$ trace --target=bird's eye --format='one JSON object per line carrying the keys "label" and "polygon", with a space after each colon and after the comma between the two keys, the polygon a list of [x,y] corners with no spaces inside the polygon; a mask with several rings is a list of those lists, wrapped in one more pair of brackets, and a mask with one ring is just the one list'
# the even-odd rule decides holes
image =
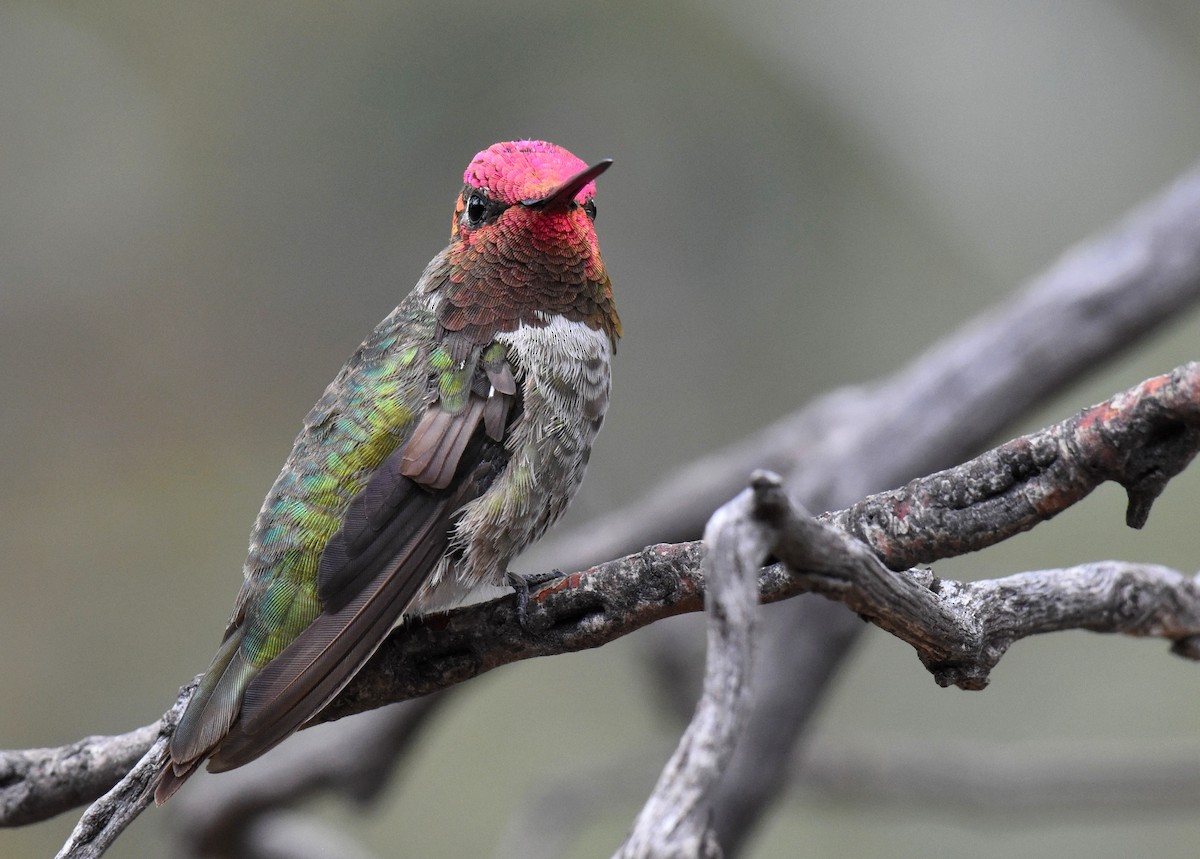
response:
{"label": "bird's eye", "polygon": [[485,198],[479,194],[472,194],[468,200],[466,210],[466,215],[469,227],[477,227],[482,223],[487,213],[487,202]]}
{"label": "bird's eye", "polygon": [[583,207],[590,220],[595,221],[597,214],[596,206],[594,200],[589,199],[584,205]]}

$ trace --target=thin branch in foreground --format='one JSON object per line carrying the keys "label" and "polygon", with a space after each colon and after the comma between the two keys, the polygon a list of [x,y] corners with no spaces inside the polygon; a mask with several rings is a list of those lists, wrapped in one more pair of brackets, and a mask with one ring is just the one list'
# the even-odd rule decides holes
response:
{"label": "thin branch in foreground", "polygon": [[665,859],[669,857],[715,859],[722,853],[711,829],[709,797],[731,756],[748,714],[749,690],[757,600],[757,575],[776,537],[771,524],[777,508],[786,503],[779,476],[756,471],[749,489],[714,512],[705,530],[704,571],[708,642],[703,692],[692,719],[616,857],[620,859]]}
{"label": "thin branch in foreground", "polygon": [[16,827],[40,821],[92,801],[103,794],[132,769],[162,730],[162,720],[121,735],[87,737],[63,747],[0,751],[0,825]]}
{"label": "thin branch in foreground", "polygon": [[1010,441],[962,465],[912,481],[903,488],[875,494],[829,517],[829,521],[864,541],[893,569],[928,562],[989,547],[1058,514],[1091,492],[1100,482],[1113,481],[1125,488],[1128,498],[1126,524],[1140,529],[1147,520],[1151,505],[1172,478],[1184,469],[1200,449],[1200,362],[1193,362],[1146,381],[1049,428]]}
{"label": "thin branch in foreground", "polygon": [[[137,762],[108,792],[91,804],[77,823],[64,845],[56,855],[56,859],[98,859],[133,820],[152,802],[154,789],[165,758],[168,742],[194,686],[194,682],[184,688],[171,709],[156,723],[142,730],[158,729],[144,754]],[[123,747],[129,747],[128,735],[123,735]]]}
{"label": "thin branch in foreground", "polygon": [[[766,571],[759,585],[764,598],[778,587],[786,593],[798,587],[836,599],[859,612],[862,617],[913,646],[918,656],[939,685],[978,691],[987,685],[990,672],[1016,640],[1034,635],[1076,629],[1171,640],[1173,653],[1198,660],[1193,643],[1200,634],[1200,576],[1188,576],[1167,567],[1112,561],[1095,562],[1072,567],[1019,573],[998,579],[966,582],[937,578],[930,569],[891,571],[842,532],[791,509],[777,523],[783,539],[774,552],[786,561]],[[816,557],[823,559],[818,572],[804,572]]]}

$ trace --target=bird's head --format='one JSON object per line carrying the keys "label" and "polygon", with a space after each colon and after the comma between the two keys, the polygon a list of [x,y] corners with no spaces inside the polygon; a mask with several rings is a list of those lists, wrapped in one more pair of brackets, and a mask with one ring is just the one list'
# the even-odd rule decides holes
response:
{"label": "bird's head", "polygon": [[464,187],[456,203],[449,252],[451,268],[451,304],[460,311],[449,310],[441,322],[449,331],[477,327],[481,334],[490,326],[509,328],[534,313],[561,314],[607,331],[615,344],[620,330],[607,273],[600,255],[595,228],[595,179],[613,163],[608,158],[590,166],[562,147],[544,141],[524,140],[495,144],[477,154],[464,173]]}
{"label": "bird's head", "polygon": [[590,166],[562,147],[543,141],[524,140],[498,143],[477,154],[464,173],[464,186],[456,205],[451,237],[472,244],[491,234],[524,232],[550,240],[575,241],[590,239],[589,244],[595,246],[595,179],[613,163],[609,158]]}

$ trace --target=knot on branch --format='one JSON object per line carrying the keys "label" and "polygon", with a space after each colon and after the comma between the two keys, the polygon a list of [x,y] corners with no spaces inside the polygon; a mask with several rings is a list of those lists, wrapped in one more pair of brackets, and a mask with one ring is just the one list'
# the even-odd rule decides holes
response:
{"label": "knot on branch", "polygon": [[1160,414],[1149,415],[1145,443],[1131,450],[1126,465],[1126,475],[1120,482],[1126,492],[1128,501],[1126,522],[1129,527],[1140,529],[1146,524],[1153,503],[1163,491],[1170,480],[1184,469],[1191,462],[1200,446],[1200,426],[1190,425],[1169,415]]}
{"label": "knot on branch", "polygon": [[1193,635],[1174,640],[1171,646],[1171,653],[1194,661],[1200,661],[1200,635]]}
{"label": "knot on branch", "polygon": [[940,687],[947,688],[953,686],[968,691],[981,691],[988,685],[990,678],[990,671],[996,662],[992,661],[991,664],[985,665],[981,663],[965,663],[937,666],[926,665],[931,672],[935,681]]}

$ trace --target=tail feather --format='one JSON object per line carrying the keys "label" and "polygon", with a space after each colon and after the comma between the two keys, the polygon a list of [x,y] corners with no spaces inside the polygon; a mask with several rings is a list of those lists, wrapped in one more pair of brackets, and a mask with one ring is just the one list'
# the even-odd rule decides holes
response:
{"label": "tail feather", "polygon": [[439,531],[445,531],[445,520],[433,519],[415,535],[403,563],[387,571],[338,613],[322,615],[252,681],[245,693],[243,717],[222,740],[209,761],[208,770],[219,773],[242,765],[261,755],[294,732],[339,692],[376,650],[412,600],[445,549],[447,538],[436,539]]}
{"label": "tail feather", "polygon": [[159,777],[154,796],[156,806],[161,806],[173,796],[198,767],[201,761],[197,760],[186,766],[181,767],[174,764],[168,759]]}
{"label": "tail feather", "polygon": [[243,631],[238,628],[225,640],[185,708],[169,744],[168,761],[160,777],[155,793],[156,804],[160,805],[170,798],[228,732],[239,711],[244,690],[259,669],[247,660],[241,650]]}

